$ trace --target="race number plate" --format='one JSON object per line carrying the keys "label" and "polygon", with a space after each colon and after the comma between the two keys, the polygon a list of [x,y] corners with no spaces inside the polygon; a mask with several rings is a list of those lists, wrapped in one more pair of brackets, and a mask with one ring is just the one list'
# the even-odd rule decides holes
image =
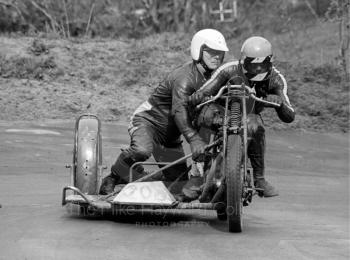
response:
{"label": "race number plate", "polygon": [[125,186],[114,199],[112,203],[114,204],[127,205],[144,205],[167,206],[171,206],[176,201],[172,194],[167,189],[163,182],[159,181],[153,182],[140,182],[130,183]]}

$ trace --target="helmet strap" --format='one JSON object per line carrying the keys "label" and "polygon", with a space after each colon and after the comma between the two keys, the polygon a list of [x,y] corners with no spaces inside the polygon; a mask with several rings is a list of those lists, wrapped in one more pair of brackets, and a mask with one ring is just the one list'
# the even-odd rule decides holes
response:
{"label": "helmet strap", "polygon": [[198,66],[199,68],[199,69],[206,78],[210,77],[212,72],[214,71],[208,68],[208,67],[202,59],[198,61],[196,61],[197,68]]}

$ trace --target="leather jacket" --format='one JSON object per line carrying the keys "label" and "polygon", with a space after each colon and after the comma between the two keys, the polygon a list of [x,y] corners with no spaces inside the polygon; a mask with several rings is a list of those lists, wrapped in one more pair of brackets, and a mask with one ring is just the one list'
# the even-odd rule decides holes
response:
{"label": "leather jacket", "polygon": [[[232,61],[226,63],[222,65],[215,71],[210,79],[198,90],[196,94],[201,94],[204,96],[210,96],[216,94],[221,87],[230,81],[238,80],[240,82],[243,80],[245,84],[255,89],[257,97],[265,98],[269,95],[276,95],[280,97],[282,104],[280,108],[276,109],[277,114],[280,119],[284,122],[289,123],[294,121],[295,116],[295,112],[293,108],[290,103],[289,98],[287,94],[287,83],[283,75],[274,67],[273,67],[269,78],[266,80],[258,82],[250,81],[246,78],[243,72],[241,64],[237,61]],[[259,114],[264,108],[262,104],[256,103],[254,107],[253,113]]]}
{"label": "leather jacket", "polygon": [[187,101],[188,97],[200,88],[210,76],[210,73],[205,73],[205,71],[201,66],[201,65],[192,61],[185,64],[177,68],[166,76],[164,80],[160,82],[158,86],[151,95],[147,101],[136,110],[133,116],[137,116],[142,117],[155,126],[167,136],[173,136],[175,140],[182,133],[187,141],[193,136],[197,134],[197,131],[193,128],[187,107],[188,106]]}

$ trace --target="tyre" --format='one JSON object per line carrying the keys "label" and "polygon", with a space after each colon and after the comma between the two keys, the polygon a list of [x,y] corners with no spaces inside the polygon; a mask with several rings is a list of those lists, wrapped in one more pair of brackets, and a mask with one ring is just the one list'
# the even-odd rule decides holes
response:
{"label": "tyre", "polygon": [[102,162],[101,140],[100,133],[100,125],[99,121],[96,116],[88,115],[83,115],[77,120],[76,125],[75,142],[73,156],[73,163],[74,167],[73,174],[73,185],[79,189],[85,194],[94,195],[98,194],[98,187],[99,181],[98,171],[99,171],[98,167]]}
{"label": "tyre", "polygon": [[242,139],[240,135],[228,135],[227,148],[225,167],[226,185],[227,206],[226,207],[227,217],[229,232],[241,232],[243,223],[242,222],[242,191],[243,187],[242,162]]}

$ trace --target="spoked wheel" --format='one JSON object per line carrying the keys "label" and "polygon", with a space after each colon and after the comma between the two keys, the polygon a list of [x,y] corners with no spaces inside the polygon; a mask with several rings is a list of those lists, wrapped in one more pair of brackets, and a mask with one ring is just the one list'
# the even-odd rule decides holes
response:
{"label": "spoked wheel", "polygon": [[241,173],[242,165],[242,140],[240,135],[228,135],[227,148],[225,167],[227,205],[226,209],[228,221],[229,232],[242,232],[242,211],[243,203],[242,198],[243,180],[242,171]]}

